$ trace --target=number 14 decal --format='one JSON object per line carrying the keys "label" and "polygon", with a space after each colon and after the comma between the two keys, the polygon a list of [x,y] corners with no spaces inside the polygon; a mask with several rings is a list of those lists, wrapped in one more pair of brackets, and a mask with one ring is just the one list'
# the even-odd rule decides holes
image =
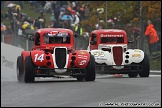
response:
{"label": "number 14 decal", "polygon": [[35,54],[35,57],[34,62],[37,62],[35,61],[40,60],[41,63],[44,59],[42,58],[44,58],[44,54],[41,54],[39,57],[38,54]]}

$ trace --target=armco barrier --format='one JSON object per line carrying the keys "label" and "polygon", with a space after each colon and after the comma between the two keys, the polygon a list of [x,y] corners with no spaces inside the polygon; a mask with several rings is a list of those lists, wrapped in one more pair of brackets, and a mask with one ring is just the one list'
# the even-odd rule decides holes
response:
{"label": "armco barrier", "polygon": [[6,44],[2,42],[1,43],[1,81],[10,81],[17,80],[16,71],[17,73],[16,68],[17,57],[22,54],[20,53],[25,49],[20,48],[7,44]]}

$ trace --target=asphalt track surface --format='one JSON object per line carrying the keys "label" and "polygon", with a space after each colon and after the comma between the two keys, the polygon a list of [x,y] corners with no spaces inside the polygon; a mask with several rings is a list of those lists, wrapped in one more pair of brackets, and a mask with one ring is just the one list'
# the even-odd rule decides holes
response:
{"label": "asphalt track surface", "polygon": [[[13,79],[9,76],[7,76],[8,80],[1,80],[1,107],[101,107],[105,106],[110,107],[113,105],[117,107],[128,106],[157,106],[161,106],[161,75],[151,75],[147,78],[139,78],[141,77],[133,78],[129,78],[126,74],[122,77],[115,77],[111,75],[101,75],[97,74],[95,81],[89,82],[84,81],[79,83],[75,78],[64,78],[60,79],[52,78],[36,78],[36,81],[33,83],[18,83],[17,79]],[[16,75],[16,72],[12,73]],[[3,77],[6,74],[2,74]]]}

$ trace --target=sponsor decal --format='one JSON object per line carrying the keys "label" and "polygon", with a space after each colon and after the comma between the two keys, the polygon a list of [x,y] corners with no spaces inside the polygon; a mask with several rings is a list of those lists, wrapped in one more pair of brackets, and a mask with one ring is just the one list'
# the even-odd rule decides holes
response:
{"label": "sponsor decal", "polygon": [[98,52],[93,52],[93,54],[95,57],[102,56],[103,57],[104,55],[105,57],[104,52],[102,52],[96,51]]}
{"label": "sponsor decal", "polygon": [[105,58],[95,58],[98,60],[108,60]]}
{"label": "sponsor decal", "polygon": [[124,35],[116,35],[104,34],[100,34],[100,37],[124,37]]}
{"label": "sponsor decal", "polygon": [[87,59],[87,55],[78,55],[78,58],[85,59]]}
{"label": "sponsor decal", "polygon": [[50,31],[52,32],[48,32],[47,35],[50,36],[54,36],[58,34],[58,31]]}
{"label": "sponsor decal", "polygon": [[68,33],[66,32],[53,31],[51,31],[46,34],[49,36],[60,36],[64,37],[68,36]]}
{"label": "sponsor decal", "polygon": [[80,54],[86,54],[86,52],[82,52],[84,51],[80,52]]}
{"label": "sponsor decal", "polygon": [[84,65],[86,62],[86,60],[81,60],[79,63],[79,65]]}
{"label": "sponsor decal", "polygon": [[141,54],[132,54],[132,57],[136,57],[140,58],[141,56]]}

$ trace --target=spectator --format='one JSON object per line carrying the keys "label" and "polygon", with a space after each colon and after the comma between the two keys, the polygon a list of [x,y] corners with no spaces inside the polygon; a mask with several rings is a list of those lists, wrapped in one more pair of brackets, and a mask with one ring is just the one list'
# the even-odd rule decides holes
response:
{"label": "spectator", "polygon": [[139,43],[140,33],[140,29],[136,27],[134,27],[133,30],[133,36],[134,48],[139,48]]}
{"label": "spectator", "polygon": [[71,24],[70,21],[72,20],[64,20],[64,28],[71,29],[72,30]]}
{"label": "spectator", "polygon": [[152,54],[155,50],[157,46],[157,41],[158,43],[159,38],[157,34],[157,32],[154,27],[154,26],[151,21],[152,20],[148,20],[147,22],[148,26],[146,27],[145,36],[149,37],[149,47],[150,55],[152,55]]}
{"label": "spectator", "polygon": [[12,35],[13,33],[11,27],[12,26],[8,26],[6,30],[6,35]]}
{"label": "spectator", "polygon": [[41,11],[40,14],[39,20],[40,24],[41,27],[39,28],[45,28],[46,22],[46,18],[44,14],[45,13]]}
{"label": "spectator", "polygon": [[52,11],[51,5],[52,5],[51,1],[46,1],[46,3],[44,7],[44,9],[47,13],[47,11],[51,11],[52,13],[51,9]]}
{"label": "spectator", "polygon": [[39,21],[40,17],[39,17],[35,19],[33,24],[35,29],[40,29],[40,22]]}
{"label": "spectator", "polygon": [[80,23],[78,23],[75,27],[75,33],[81,36],[82,36],[83,32],[83,30]]}
{"label": "spectator", "polygon": [[77,11],[76,14],[74,16],[74,20],[73,20],[75,27],[78,23],[79,25],[80,20],[78,16],[79,14]]}
{"label": "spectator", "polygon": [[89,19],[89,15],[90,13],[88,5],[85,5],[84,16],[86,21],[87,20]]}

